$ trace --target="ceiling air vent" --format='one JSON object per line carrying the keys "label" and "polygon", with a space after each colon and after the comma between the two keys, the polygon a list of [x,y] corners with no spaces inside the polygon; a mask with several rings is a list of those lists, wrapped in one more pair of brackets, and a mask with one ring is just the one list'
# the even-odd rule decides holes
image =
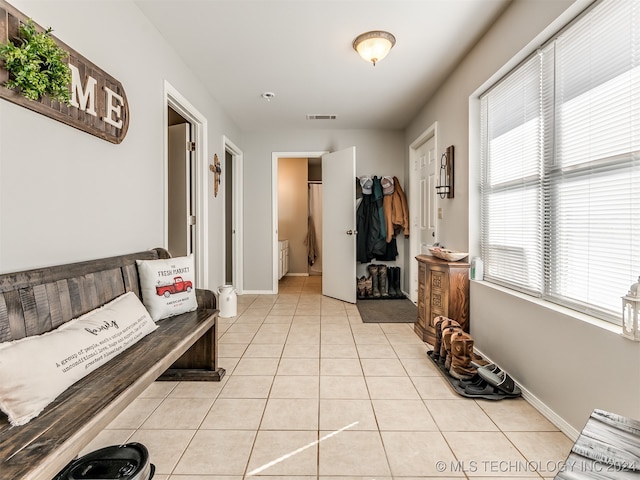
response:
{"label": "ceiling air vent", "polygon": [[307,114],[306,118],[308,119],[306,120],[335,120],[337,117],[337,115],[325,114]]}

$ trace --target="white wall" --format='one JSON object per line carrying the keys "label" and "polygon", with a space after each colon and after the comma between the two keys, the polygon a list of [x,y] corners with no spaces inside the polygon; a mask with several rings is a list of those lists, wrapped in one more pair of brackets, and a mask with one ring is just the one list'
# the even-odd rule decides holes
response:
{"label": "white wall", "polygon": [[[271,291],[273,280],[273,255],[271,187],[272,152],[290,152],[335,151],[352,146],[356,146],[356,175],[395,175],[402,180],[404,176],[403,132],[397,131],[348,130],[298,130],[294,131],[247,132],[243,133],[245,210],[244,215],[244,291]],[[399,240],[399,251],[403,246],[404,240]]]}
{"label": "white wall", "polygon": [[[528,398],[543,410],[568,434],[574,435],[581,430],[593,408],[601,408],[640,419],[640,344],[621,338],[616,330],[596,322],[591,322],[563,310],[478,282],[472,282],[470,305],[471,332],[480,351],[499,364],[522,385]],[[506,64],[513,66],[554,30],[576,14],[588,2],[567,0],[548,1],[518,0],[513,2],[492,28],[461,63],[406,130],[405,148],[433,123],[438,122],[438,144],[443,148],[451,144],[455,146],[456,199],[440,201],[445,218],[439,224],[440,241],[462,247],[466,245],[472,254],[478,254],[477,230],[479,213],[477,180],[479,167],[477,102],[471,101]]]}
{"label": "white wall", "polygon": [[[134,4],[129,1],[45,1],[15,0],[10,3],[44,27],[52,27],[56,36],[123,83],[128,98],[131,120],[127,136],[120,145],[115,145],[5,101],[0,101],[0,272],[6,272],[134,252],[164,245],[164,130],[164,83],[165,79],[188,100],[208,121],[208,159],[224,153],[222,136],[226,135],[234,142],[240,142],[240,132]],[[214,200],[209,170],[200,173],[207,176],[208,221],[204,225],[208,229],[210,258],[208,285],[212,287],[223,283],[223,214],[224,192]]]}

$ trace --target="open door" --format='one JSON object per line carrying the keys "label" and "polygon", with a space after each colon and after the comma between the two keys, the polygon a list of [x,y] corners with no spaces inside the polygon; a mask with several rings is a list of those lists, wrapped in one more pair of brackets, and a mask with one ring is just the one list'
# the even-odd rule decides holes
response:
{"label": "open door", "polygon": [[323,155],[322,160],[322,173],[323,195],[322,203],[323,215],[323,231],[322,235],[323,249],[326,253],[323,261],[322,294],[351,303],[356,303],[356,224],[355,183],[356,159],[355,146],[343,150]]}
{"label": "open door", "polygon": [[168,249],[173,257],[184,256],[194,252],[194,225],[192,175],[192,160],[190,148],[190,125],[186,123],[168,126],[169,132],[168,141],[169,145],[168,166]]}

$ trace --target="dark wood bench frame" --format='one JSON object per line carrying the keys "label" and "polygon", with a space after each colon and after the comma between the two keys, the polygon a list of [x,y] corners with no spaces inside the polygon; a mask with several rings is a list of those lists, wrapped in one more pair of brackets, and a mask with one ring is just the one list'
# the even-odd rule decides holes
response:
{"label": "dark wood bench frame", "polygon": [[[24,426],[12,427],[4,413],[0,412],[0,474],[1,478],[44,480],[51,479],[82,451],[85,446],[155,380],[220,380],[226,371],[217,364],[217,321],[216,299],[212,291],[196,289],[199,310],[158,321],[158,329],[69,388],[39,415]],[[78,263],[0,275],[0,343],[41,334],[94,309],[131,290],[141,297],[136,259],[169,258],[168,253],[163,248],[138,253]]]}

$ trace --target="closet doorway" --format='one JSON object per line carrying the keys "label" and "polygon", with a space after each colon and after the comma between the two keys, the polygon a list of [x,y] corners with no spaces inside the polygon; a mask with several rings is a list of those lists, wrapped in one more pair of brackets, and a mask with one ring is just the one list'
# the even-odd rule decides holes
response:
{"label": "closet doorway", "polygon": [[[322,294],[351,303],[356,302],[356,290],[355,277],[356,273],[355,248],[356,239],[355,222],[355,169],[356,161],[355,146],[331,153],[323,152],[273,152],[272,157],[273,280],[273,292],[278,293],[278,281],[282,273],[282,251],[289,248],[289,274],[309,275],[309,257],[308,242],[302,241],[303,248],[299,247],[301,238],[306,239],[309,231],[309,200],[308,189],[309,181],[308,162],[295,161],[290,159],[321,158],[322,172],[322,197],[321,246],[324,253],[322,257]],[[284,208],[298,212],[297,218],[307,218],[303,234],[293,237],[285,218],[290,212],[284,213]],[[296,177],[300,180],[293,181],[287,176],[280,176],[280,170],[285,168],[285,162],[297,171]],[[297,196],[291,194],[297,187],[300,191]],[[303,258],[303,267],[298,262],[298,258]],[[293,251],[298,244],[298,252]],[[298,220],[297,224],[305,223]]]}

